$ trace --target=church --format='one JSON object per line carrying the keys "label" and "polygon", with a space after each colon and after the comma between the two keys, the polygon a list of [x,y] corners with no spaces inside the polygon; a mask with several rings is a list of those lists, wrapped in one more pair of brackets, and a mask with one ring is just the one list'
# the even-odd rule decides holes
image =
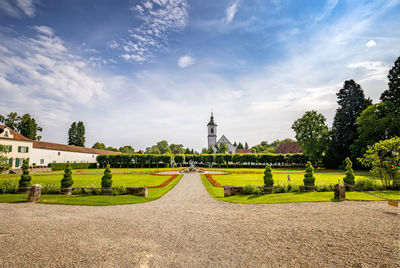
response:
{"label": "church", "polygon": [[216,145],[224,144],[228,147],[228,152],[232,154],[235,154],[237,149],[223,134],[220,139],[217,142],[217,124],[215,123],[213,113],[211,113],[210,121],[207,125],[208,129],[208,148],[212,147],[214,151],[216,154]]}

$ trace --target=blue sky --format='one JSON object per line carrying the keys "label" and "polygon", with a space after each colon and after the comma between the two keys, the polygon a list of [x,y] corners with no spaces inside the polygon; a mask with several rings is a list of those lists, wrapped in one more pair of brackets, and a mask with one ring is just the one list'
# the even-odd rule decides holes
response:
{"label": "blue sky", "polygon": [[143,149],[163,139],[199,150],[207,145],[206,126],[212,109],[218,126],[218,136],[224,134],[232,141],[242,141],[254,145],[263,140],[271,141],[294,136],[290,125],[307,110],[315,109],[325,115],[330,127],[337,106],[335,94],[347,79],[355,79],[375,102],[387,87],[387,73],[400,53],[400,1],[285,1],[281,0],[261,1],[215,1],[157,0],[132,1],[90,0],[51,1],[47,0],[1,0],[0,8],[0,115],[14,111],[33,115],[44,129],[43,140],[63,143],[67,142],[67,130],[73,121],[85,121],[87,147],[98,141],[117,147],[128,144],[137,149]]}

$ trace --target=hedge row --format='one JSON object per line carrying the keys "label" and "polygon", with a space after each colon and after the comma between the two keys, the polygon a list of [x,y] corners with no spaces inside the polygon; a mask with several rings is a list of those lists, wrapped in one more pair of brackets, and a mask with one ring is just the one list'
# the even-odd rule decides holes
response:
{"label": "hedge row", "polygon": [[[72,169],[83,169],[96,168],[96,163],[69,163],[70,164]],[[68,163],[51,163],[49,165],[52,169],[54,171],[61,170],[65,170]]]}
{"label": "hedge row", "polygon": [[108,163],[112,167],[119,167],[123,168],[130,167],[162,167],[167,166],[171,163],[173,159],[173,155],[147,154],[122,154],[118,155],[100,155],[97,157],[97,161],[101,167],[105,167]]}
{"label": "hedge row", "polygon": [[108,163],[113,167],[158,167],[167,166],[174,161],[179,166],[185,166],[192,162],[197,166],[211,166],[211,165],[240,167],[251,166],[264,166],[268,164],[283,165],[296,165],[303,166],[309,159],[303,154],[224,154],[192,154],[182,155],[184,154],[170,155],[144,154],[123,154],[119,155],[98,155],[97,160],[101,167],[105,167]]}

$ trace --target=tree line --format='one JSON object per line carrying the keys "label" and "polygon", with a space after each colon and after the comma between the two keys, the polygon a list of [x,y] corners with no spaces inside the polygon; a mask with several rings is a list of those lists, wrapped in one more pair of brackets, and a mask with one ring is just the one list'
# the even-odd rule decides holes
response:
{"label": "tree line", "polygon": [[126,168],[143,167],[164,167],[173,164],[177,166],[187,166],[190,162],[198,166],[223,166],[240,167],[251,166],[249,167],[264,166],[267,164],[271,164],[279,166],[303,166],[309,159],[303,154],[187,154],[189,155],[181,154],[174,155],[170,154],[123,154],[119,155],[100,155],[97,157],[97,161],[102,168],[109,164],[113,167],[122,167]]}
{"label": "tree line", "polygon": [[296,134],[296,138],[300,146],[304,148],[306,155],[317,165],[322,162],[326,168],[336,168],[343,167],[346,157],[350,157],[351,161],[355,163],[355,167],[360,168],[362,163],[358,160],[366,153],[368,147],[380,141],[400,136],[400,56],[395,62],[388,75],[388,89],[382,92],[379,103],[373,104],[371,99],[365,97],[364,92],[360,85],[353,80],[347,80],[337,94],[337,101],[338,105],[331,130],[326,123],[326,118],[321,114],[314,110],[305,112],[304,115],[293,123],[292,128]]}

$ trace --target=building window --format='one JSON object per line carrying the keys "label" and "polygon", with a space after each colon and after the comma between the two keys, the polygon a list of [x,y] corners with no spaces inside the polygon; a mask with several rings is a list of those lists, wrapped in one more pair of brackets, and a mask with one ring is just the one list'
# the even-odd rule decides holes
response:
{"label": "building window", "polygon": [[58,152],[58,156],[60,156],[60,152]]}
{"label": "building window", "polygon": [[5,131],[4,137],[8,137],[9,135],[8,136],[8,131]]}
{"label": "building window", "polygon": [[40,159],[40,164],[43,165],[44,163],[44,159]]}
{"label": "building window", "polygon": [[94,155],[92,155],[92,158],[94,158]]}
{"label": "building window", "polygon": [[12,168],[13,164],[13,158],[10,158],[9,160],[9,164]]}
{"label": "building window", "polygon": [[22,146],[18,146],[18,152],[21,153],[28,153],[29,147]]}
{"label": "building window", "polygon": [[212,127],[211,129],[211,133],[214,133],[214,129]]}
{"label": "building window", "polygon": [[8,147],[8,152],[12,152],[12,145],[11,145],[9,146]]}

